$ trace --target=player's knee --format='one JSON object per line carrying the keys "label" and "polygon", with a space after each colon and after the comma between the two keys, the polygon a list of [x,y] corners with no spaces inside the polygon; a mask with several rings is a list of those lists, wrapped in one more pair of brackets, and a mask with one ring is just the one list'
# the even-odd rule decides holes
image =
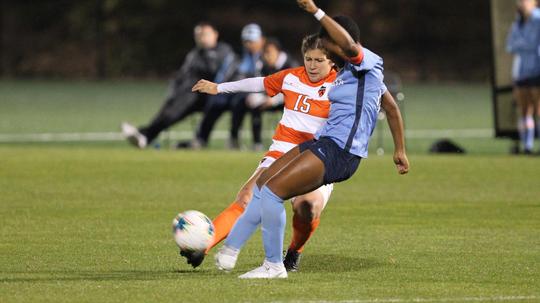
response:
{"label": "player's knee", "polygon": [[296,199],[293,204],[293,210],[296,215],[301,219],[307,222],[311,222],[311,221],[320,217],[323,208],[321,201],[314,200]]}
{"label": "player's knee", "polygon": [[171,109],[163,111],[162,116],[163,119],[169,122],[176,120],[177,116],[178,116],[176,112]]}
{"label": "player's knee", "polygon": [[242,188],[237,195],[235,203],[237,203],[237,204],[245,209],[251,200],[252,199],[253,193],[252,191],[245,188]]}

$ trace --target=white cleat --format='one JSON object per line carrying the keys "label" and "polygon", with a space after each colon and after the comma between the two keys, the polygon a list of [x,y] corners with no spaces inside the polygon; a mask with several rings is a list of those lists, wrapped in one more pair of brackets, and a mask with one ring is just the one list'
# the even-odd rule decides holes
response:
{"label": "white cleat", "polygon": [[283,278],[287,278],[288,276],[287,272],[282,262],[280,263],[272,263],[266,260],[265,260],[262,266],[255,269],[244,274],[239,276],[238,278],[243,279],[268,279]]}
{"label": "white cleat", "polygon": [[216,267],[220,270],[228,272],[232,270],[235,266],[238,257],[239,251],[238,249],[233,248],[226,245],[224,245],[218,252],[215,256],[215,261]]}
{"label": "white cleat", "polygon": [[144,149],[147,145],[147,137],[142,134],[139,131],[136,127],[126,122],[121,123],[121,128],[123,136],[133,145],[141,149]]}

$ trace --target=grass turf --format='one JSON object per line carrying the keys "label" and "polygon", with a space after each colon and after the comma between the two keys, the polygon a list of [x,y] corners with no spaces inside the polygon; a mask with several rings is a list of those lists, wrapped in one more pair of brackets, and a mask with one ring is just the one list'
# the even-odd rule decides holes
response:
{"label": "grass turf", "polygon": [[[337,185],[318,230],[306,248],[299,273],[292,273],[286,281],[240,281],[236,276],[259,265],[263,257],[259,232],[242,252],[236,270],[230,274],[219,273],[212,264],[213,252],[199,269],[193,270],[178,256],[170,231],[170,222],[177,212],[195,208],[212,217],[230,203],[240,185],[251,173],[259,158],[259,154],[216,151],[198,152],[136,151],[126,148],[1,145],[0,150],[0,217],[0,302],[237,302],[365,300],[372,302],[392,298],[404,303],[425,298],[448,302],[473,301],[483,298],[487,301],[503,301],[526,296],[525,302],[540,302],[540,190],[538,186],[538,158],[499,156],[471,156],[465,157],[413,155],[411,175],[397,176],[389,156],[368,158],[353,179]],[[286,241],[291,237],[288,226]]]}
{"label": "grass turf", "polygon": [[[120,121],[129,121],[139,125],[148,123],[161,105],[167,92],[167,81],[116,81],[94,82],[77,81],[1,80],[0,85],[0,134],[55,133],[119,132]],[[489,85],[480,84],[406,84],[403,89],[405,99],[402,109],[408,131],[429,130],[492,129],[494,124]],[[471,154],[502,154],[508,152],[509,144],[507,140],[497,140],[487,137],[471,138],[444,136],[454,140]],[[426,153],[432,143],[442,137],[408,138],[408,150],[415,153]],[[383,127],[375,130],[372,150],[376,146],[379,133],[382,129],[384,133],[383,145],[387,152],[391,150],[392,144],[388,128],[383,120]],[[175,125],[172,129],[193,132],[200,118],[197,114]],[[266,113],[263,127],[271,132],[279,119],[279,114],[273,115]],[[216,129],[228,131],[230,119],[226,114],[216,125]],[[223,140],[211,139],[211,149],[223,149],[224,144]],[[105,142],[108,146],[113,145],[126,144],[123,142]],[[251,136],[247,117],[244,129]],[[170,142],[164,140],[162,146],[167,146]],[[265,142],[268,146],[270,142],[267,137]],[[246,140],[248,147],[251,140]]]}

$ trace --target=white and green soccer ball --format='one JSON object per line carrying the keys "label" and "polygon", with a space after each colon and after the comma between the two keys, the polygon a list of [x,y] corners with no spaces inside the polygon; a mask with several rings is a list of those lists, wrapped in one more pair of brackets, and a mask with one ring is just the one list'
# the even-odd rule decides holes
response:
{"label": "white and green soccer ball", "polygon": [[189,210],[178,214],[173,220],[172,225],[172,230],[174,239],[179,248],[183,251],[204,251],[210,244],[214,236],[214,227],[211,220],[201,212],[193,210]]}

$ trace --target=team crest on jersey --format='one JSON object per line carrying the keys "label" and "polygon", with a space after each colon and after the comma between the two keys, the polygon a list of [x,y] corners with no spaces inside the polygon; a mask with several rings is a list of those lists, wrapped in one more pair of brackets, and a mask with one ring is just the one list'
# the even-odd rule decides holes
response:
{"label": "team crest on jersey", "polygon": [[325,94],[326,90],[326,87],[325,86],[321,86],[318,91],[319,98],[320,97],[321,97]]}

